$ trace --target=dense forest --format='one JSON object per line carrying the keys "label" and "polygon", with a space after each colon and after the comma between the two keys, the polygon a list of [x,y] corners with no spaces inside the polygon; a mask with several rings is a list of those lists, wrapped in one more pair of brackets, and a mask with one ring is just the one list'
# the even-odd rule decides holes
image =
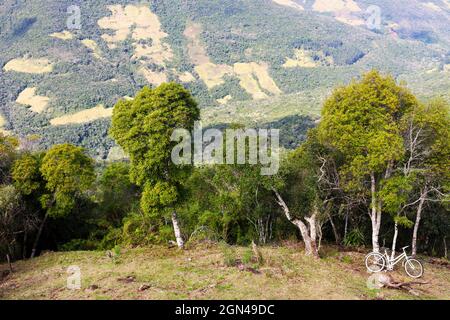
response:
{"label": "dense forest", "polygon": [[261,165],[239,164],[212,164],[197,166],[172,163],[170,154],[177,142],[170,140],[173,130],[180,127],[190,130],[201,115],[198,105],[188,90],[176,83],[165,83],[154,89],[145,87],[129,100],[119,100],[114,107],[110,136],[130,156],[128,161],[100,162],[93,160],[83,148],[68,143],[53,145],[44,151],[39,149],[32,137],[26,139],[0,135],[0,260],[33,257],[45,250],[104,250],[124,246],[136,247],[157,244],[185,247],[191,243],[207,241],[246,245],[254,242],[260,245],[278,244],[285,240],[303,240],[306,254],[319,258],[324,242],[353,247],[365,246],[376,251],[383,247],[397,248],[410,244],[414,253],[448,257],[450,181],[450,108],[448,102],[440,98],[422,102],[404,85],[376,71],[372,71],[345,86],[337,87],[324,103],[320,121],[317,126],[311,125],[303,141],[295,141],[295,134],[286,138],[294,150],[282,149],[280,168],[276,175],[264,176],[260,174]]}
{"label": "dense forest", "polygon": [[[83,124],[71,123],[55,126],[50,123],[53,118],[92,108],[101,103],[108,109],[119,99],[133,94],[150,83],[138,70],[141,64],[153,72],[161,71],[162,67],[151,60],[137,59],[130,34],[112,49],[104,36],[114,34],[113,30],[100,28],[99,21],[111,16],[110,5],[146,6],[156,16],[166,37],[162,40],[173,52],[173,57],[165,62],[164,70],[168,81],[178,81],[178,74],[185,72],[192,74],[193,80],[183,84],[197,100],[202,111],[208,113],[211,108],[217,110],[215,117],[206,117],[207,124],[230,123],[227,114],[245,102],[247,107],[241,108],[237,115],[246,114],[251,110],[260,117],[258,126],[271,122],[288,132],[290,117],[310,115],[309,109],[319,110],[323,99],[334,86],[347,82],[365,70],[376,68],[393,75],[395,79],[407,81],[421,99],[441,94],[448,100],[448,62],[450,58],[446,6],[438,3],[442,8],[438,11],[425,7],[418,1],[377,1],[383,12],[383,24],[380,30],[369,30],[364,25],[355,27],[332,18],[333,12],[317,12],[312,9],[313,1],[302,2],[306,10],[300,11],[279,5],[273,1],[225,0],[212,2],[208,0],[183,1],[179,0],[111,1],[77,1],[82,16],[80,29],[70,30],[72,39],[61,39],[51,35],[67,31],[68,7],[75,3],[67,0],[49,1],[4,0],[0,12],[0,87],[9,89],[0,92],[0,127],[21,138],[33,135],[38,146],[46,149],[55,144],[66,142],[84,147],[91,157],[104,160],[115,143],[108,134],[111,119],[103,118]],[[203,46],[206,58],[218,66],[232,66],[237,63],[266,63],[268,72],[283,94],[275,107],[283,111],[281,115],[268,114],[261,107],[265,101],[254,101],[235,76],[225,76],[222,84],[209,88],[201,78],[189,54],[189,40],[184,33],[191,22],[199,26],[198,42]],[[38,59],[46,58],[54,66],[52,71],[46,74],[7,71],[3,68],[13,59]],[[18,96],[28,88],[35,88],[36,95],[48,98],[48,108],[41,113],[34,112],[26,105],[17,102]],[[286,60],[294,57],[296,50],[306,52],[313,61],[314,67],[284,67]],[[362,19],[370,1],[356,1],[361,8],[358,19]],[[216,102],[228,95],[233,97],[225,106]],[[100,58],[83,41],[94,44]],[[299,145],[287,140],[286,146],[294,147]],[[295,139],[303,136],[305,132],[301,132]],[[152,43],[152,39],[143,40]]]}

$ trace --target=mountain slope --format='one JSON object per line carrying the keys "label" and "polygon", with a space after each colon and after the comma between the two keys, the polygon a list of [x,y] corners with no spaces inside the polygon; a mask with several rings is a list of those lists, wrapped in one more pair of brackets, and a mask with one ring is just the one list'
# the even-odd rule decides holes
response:
{"label": "mountain slope", "polygon": [[[381,20],[380,27],[372,30],[365,24],[376,15],[370,1],[334,0],[232,0],[210,1],[206,0],[112,1],[79,2],[81,28],[73,29],[77,11],[67,10],[74,2],[66,0],[4,0],[0,12],[0,130],[24,136],[37,133],[39,147],[67,141],[85,146],[97,158],[106,158],[113,143],[107,136],[111,108],[118,99],[131,96],[143,85],[155,86],[164,81],[180,81],[192,92],[200,103],[206,124],[218,124],[255,114],[259,124],[273,122],[292,115],[306,115],[317,118],[322,100],[334,86],[345,83],[368,69],[377,68],[407,82],[416,93],[424,98],[441,94],[450,99],[450,5],[448,0],[420,1],[390,0],[377,1]],[[278,112],[266,112],[269,104]]]}

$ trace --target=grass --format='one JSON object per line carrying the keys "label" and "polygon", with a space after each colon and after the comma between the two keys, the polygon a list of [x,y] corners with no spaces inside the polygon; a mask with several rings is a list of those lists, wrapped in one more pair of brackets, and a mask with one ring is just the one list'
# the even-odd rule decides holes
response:
{"label": "grass", "polygon": [[76,113],[62,116],[55,118],[50,120],[51,125],[55,126],[71,124],[78,124],[85,123],[93,121],[97,119],[111,117],[113,108],[106,108],[102,105],[95,106],[96,107],[80,111]]}
{"label": "grass", "polygon": [[39,74],[48,73],[52,72],[53,66],[48,59],[44,58],[40,59],[34,59],[18,58],[10,61],[5,65],[3,69],[8,72],[9,71],[13,71],[25,73]]}
{"label": "grass", "polygon": [[[325,247],[322,253],[322,259],[317,260],[304,256],[301,244],[286,243],[281,246],[269,246],[260,248],[264,263],[256,267],[258,272],[251,272],[230,263],[221,245],[209,244],[197,245],[182,251],[173,248],[159,247],[126,249],[122,247],[119,259],[113,260],[104,251],[88,252],[50,252],[32,260],[15,262],[14,267],[15,272],[0,282],[0,299],[163,299],[370,299],[450,299],[450,269],[425,263],[425,274],[423,279],[430,283],[417,288],[421,295],[417,297],[407,292],[389,289],[371,290],[367,288],[366,282],[369,275],[365,269],[363,259],[365,254],[356,252],[339,252],[335,247]],[[72,265],[80,266],[81,273],[81,290],[66,289],[67,268]],[[231,247],[233,255],[245,262],[250,262],[248,247]],[[408,280],[403,270],[397,270],[392,274],[396,280]],[[130,282],[124,282],[119,280],[131,276],[135,280]],[[149,286],[148,290],[138,290],[143,285]],[[6,270],[7,266],[2,264],[0,270]],[[95,284],[98,288],[92,289]]]}

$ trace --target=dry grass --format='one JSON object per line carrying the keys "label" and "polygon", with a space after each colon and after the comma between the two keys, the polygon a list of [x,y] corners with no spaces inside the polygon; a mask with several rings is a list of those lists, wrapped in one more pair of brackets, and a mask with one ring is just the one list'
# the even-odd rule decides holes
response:
{"label": "dry grass", "polygon": [[157,86],[165,82],[167,82],[167,76],[165,72],[156,72],[151,70],[144,66],[143,66],[139,68],[138,73],[142,75],[148,82]]}
{"label": "dry grass", "polygon": [[343,13],[336,16],[335,19],[343,23],[354,26],[361,26],[365,24],[365,22],[363,19],[356,17],[355,17],[350,14]]}
{"label": "dry grass", "polygon": [[[434,10],[432,11],[442,12],[442,9],[434,3],[432,2],[428,2],[421,4],[429,9]],[[450,9],[450,6],[447,2],[447,6],[448,4]]]}
{"label": "dry grass", "polygon": [[183,73],[179,73],[178,76],[179,80],[184,83],[187,83],[192,82],[196,80],[194,76],[189,72],[185,72]]}
{"label": "dry grass", "polygon": [[200,34],[201,36],[202,29],[201,25],[197,23],[189,22],[186,27],[184,34],[187,40],[187,48],[190,60],[196,65],[200,65],[205,64],[211,62],[207,54],[203,44],[200,39]]}
{"label": "dry grass", "polygon": [[6,136],[10,135],[10,132],[9,131],[4,129],[4,127],[6,124],[7,123],[4,117],[0,113],[0,134],[2,134]]}
{"label": "dry grass", "polygon": [[97,59],[101,59],[102,57],[101,51],[100,50],[97,44],[94,40],[88,39],[84,39],[80,42],[82,42],[82,44],[92,51],[93,56],[97,58]]}
{"label": "dry grass", "polygon": [[37,113],[41,113],[46,110],[47,107],[50,100],[49,97],[36,95],[36,92],[37,88],[35,87],[29,87],[31,88],[27,88],[21,92],[16,100],[16,102],[23,105],[30,106],[30,110]]}
{"label": "dry grass", "polygon": [[217,65],[213,63],[206,63],[201,65],[195,66],[195,70],[199,76],[204,82],[209,89],[224,83],[224,79],[223,79],[225,75],[233,75],[233,68],[227,65]]}
{"label": "dry grass", "polygon": [[106,108],[102,105],[99,105],[93,108],[84,110],[73,114],[65,115],[60,117],[54,118],[50,120],[51,125],[55,126],[71,124],[78,124],[90,122],[102,118],[111,117],[113,108]]}
{"label": "dry grass", "polygon": [[230,95],[226,95],[226,96],[220,99],[217,99],[217,102],[222,105],[223,105],[227,104],[231,99],[232,101],[232,96]]}
{"label": "dry grass", "polygon": [[[218,65],[213,63],[208,56],[205,48],[200,38],[202,31],[202,26],[197,23],[189,22],[184,32],[187,42],[188,53],[191,61],[195,66],[194,68],[200,78],[206,85],[210,89],[215,87],[224,83],[224,77],[227,75],[239,78],[241,87],[251,95],[255,100],[268,98],[268,94],[278,95],[282,93],[274,81],[270,76],[268,70],[268,65],[265,63],[258,63],[254,62],[248,63],[237,63],[233,66],[225,65]],[[228,100],[218,99],[219,104],[226,104]]]}
{"label": "dry grass", "polygon": [[313,10],[320,12],[340,12],[344,11],[349,12],[359,12],[362,10],[354,0],[316,0],[313,6]]}
{"label": "dry grass", "polygon": [[250,63],[236,63],[234,66],[234,71],[241,80],[240,84],[248,93],[252,95],[254,99],[260,99],[268,97],[263,90],[265,90],[271,94],[276,95],[283,93],[278,87],[269,74],[268,65],[265,63],[258,63],[252,62]]}
{"label": "dry grass", "polygon": [[50,34],[50,37],[59,38],[57,39],[65,40],[69,40],[73,39],[74,36],[73,35],[70,31],[65,30],[61,32],[58,32]]}
{"label": "dry grass", "polygon": [[11,60],[2,68],[6,71],[13,71],[25,73],[39,74],[48,73],[52,72],[53,66],[48,59],[44,58],[39,59],[25,58],[18,58]]}
{"label": "dry grass", "polygon": [[[113,30],[113,35],[103,34],[102,37],[108,44],[110,48],[114,48],[118,42],[122,42],[130,35],[135,42],[133,44],[135,51],[134,57],[138,59],[141,58],[150,58],[155,64],[164,65],[164,61],[173,59],[173,53],[169,45],[162,41],[168,36],[162,29],[158,16],[152,12],[148,6],[142,5],[128,5],[124,6],[118,5],[112,5],[107,7],[111,12],[111,16],[103,18],[97,21],[100,28]],[[140,44],[138,40],[149,40],[153,40],[151,45]]]}
{"label": "dry grass", "polygon": [[[102,37],[111,49],[115,48],[119,42],[125,41],[130,34],[134,51],[133,58],[140,62],[142,66],[138,69],[138,73],[142,75],[150,83],[157,85],[167,81],[167,76],[166,71],[160,72],[156,72],[149,70],[146,66],[149,61],[163,68],[166,68],[166,62],[172,60],[174,55],[171,47],[163,40],[169,35],[163,31],[158,16],[152,12],[148,6],[144,5],[111,5],[107,7],[111,12],[111,16],[105,17],[97,21],[99,28],[113,30],[113,34],[103,34]],[[144,40],[152,40],[150,44]]]}
{"label": "dry grass", "polygon": [[[310,50],[298,49],[294,49],[294,59],[288,57],[286,61],[283,65],[284,68],[293,68],[297,67],[310,68],[314,68],[320,66],[327,66],[335,64],[332,56],[325,56],[322,51],[315,52]],[[316,61],[312,55],[314,55],[320,58]]]}
{"label": "dry grass", "polygon": [[304,8],[299,4],[291,0],[271,0],[275,3],[280,5],[285,6],[299,10],[304,10]]}
{"label": "dry grass", "polygon": [[[115,262],[103,252],[83,252],[49,253],[30,261],[20,261],[14,264],[15,272],[0,283],[0,298],[5,299],[249,299],[372,299],[381,297],[387,299],[414,299],[418,297],[405,292],[390,289],[368,290],[366,283],[368,275],[363,264],[364,254],[353,252],[340,253],[334,248],[326,248],[322,260],[314,260],[303,255],[302,247],[298,244],[286,244],[279,247],[265,247],[261,249],[265,264],[259,268],[259,273],[241,271],[236,267],[225,267],[222,251],[215,245],[205,245],[193,247],[183,251],[161,247],[122,250]],[[434,266],[426,263],[424,280],[430,283],[420,288],[420,299],[448,299],[450,290],[450,272],[448,268]],[[81,268],[82,290],[70,290],[66,288],[67,275],[66,270],[72,264]],[[395,271],[394,277],[400,280],[405,279],[404,272]],[[117,280],[131,276],[136,280],[127,283]],[[139,291],[140,286],[145,284],[149,286],[149,290]],[[239,257],[247,248],[237,247]],[[6,269],[7,265],[1,265],[0,270]],[[93,284],[99,288],[92,289]]]}

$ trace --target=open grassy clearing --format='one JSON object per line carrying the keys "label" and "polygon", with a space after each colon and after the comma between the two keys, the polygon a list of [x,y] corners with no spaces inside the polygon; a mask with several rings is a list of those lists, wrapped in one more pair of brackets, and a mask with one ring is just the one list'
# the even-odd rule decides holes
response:
{"label": "open grassy clearing", "polygon": [[304,10],[304,8],[299,4],[294,1],[290,0],[271,0],[275,3],[280,5],[285,6],[299,10]]}
{"label": "open grassy clearing", "polygon": [[111,117],[113,108],[105,108],[102,104],[95,107],[88,109],[72,114],[61,116],[50,120],[51,125],[55,126],[71,124],[78,124],[85,123],[93,121],[97,119]]}
{"label": "open grassy clearing", "polygon": [[[0,298],[5,299],[418,299],[448,299],[450,291],[450,268],[426,263],[424,279],[428,284],[418,287],[419,297],[412,295],[407,292],[389,289],[374,290],[368,289],[366,283],[369,276],[364,267],[364,253],[352,252],[339,252],[335,247],[328,247],[323,250],[323,259],[317,260],[304,256],[301,244],[286,243],[281,246],[260,248],[264,261],[262,265],[253,269],[241,268],[225,265],[224,252],[217,244],[199,245],[183,251],[163,247],[124,249],[114,258],[109,258],[105,251],[89,252],[65,252],[47,253],[35,259],[27,261],[20,261],[14,264],[15,272],[4,279],[0,284]],[[82,286],[81,290],[70,290],[66,288],[67,268],[73,265],[80,266]],[[391,273],[396,280],[405,281],[409,280],[402,269]],[[242,258],[249,249],[244,247],[235,247],[237,258]],[[0,270],[6,269],[7,265],[0,265]]]}
{"label": "open grassy clearing", "polygon": [[48,73],[52,72],[53,66],[48,59],[44,58],[39,59],[27,58],[17,58],[9,61],[3,68],[6,71],[13,71],[25,73],[39,74]]}
{"label": "open grassy clearing", "polygon": [[30,106],[30,110],[37,113],[41,113],[46,110],[50,100],[48,97],[44,96],[37,95],[36,92],[37,88],[35,87],[31,87],[23,90],[19,95],[16,100],[17,103],[27,106]]}
{"label": "open grassy clearing", "polygon": [[50,36],[56,38],[63,40],[69,40],[73,39],[74,36],[73,35],[70,31],[65,30],[61,32],[56,32],[51,34]]}

